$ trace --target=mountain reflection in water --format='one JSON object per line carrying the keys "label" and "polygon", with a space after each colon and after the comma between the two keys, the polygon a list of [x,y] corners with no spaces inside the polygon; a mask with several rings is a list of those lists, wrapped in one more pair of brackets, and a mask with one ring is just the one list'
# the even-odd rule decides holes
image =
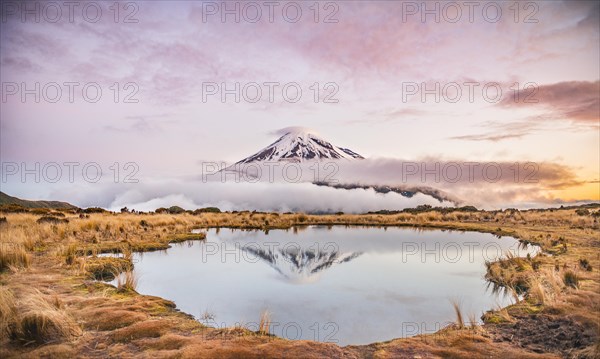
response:
{"label": "mountain reflection in water", "polygon": [[335,246],[331,246],[329,251],[327,248],[311,249],[312,248],[304,249],[294,246],[286,246],[275,250],[256,248],[252,246],[243,246],[242,249],[247,253],[254,255],[266,262],[286,279],[293,283],[302,283],[313,282],[317,280],[321,272],[337,264],[348,262],[363,254],[360,252],[340,253]]}

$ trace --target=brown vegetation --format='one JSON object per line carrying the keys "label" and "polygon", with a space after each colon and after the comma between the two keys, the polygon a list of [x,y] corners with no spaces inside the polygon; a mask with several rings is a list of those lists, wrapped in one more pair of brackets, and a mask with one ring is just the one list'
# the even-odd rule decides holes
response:
{"label": "brown vegetation", "polygon": [[[574,357],[598,357],[600,301],[598,209],[588,207],[586,212],[573,208],[553,210],[459,211],[424,211],[357,215],[341,214],[325,215],[200,211],[194,213],[164,214],[111,213],[103,211],[62,211],[64,218],[48,210],[38,214],[15,210],[8,213],[0,228],[0,357],[81,357],[100,356],[231,357],[467,357],[518,357],[527,358]],[[431,335],[424,335],[361,346],[340,347],[334,344],[286,340],[268,335],[270,318],[267,311],[261,315],[259,329],[256,333],[242,328],[219,329],[206,327],[186,314],[179,312],[171,301],[135,293],[136,279],[133,271],[132,252],[167,249],[172,242],[204,239],[204,234],[191,234],[191,229],[215,227],[247,228],[265,230],[311,224],[330,225],[407,226],[465,231],[470,230],[517,237],[525,243],[534,243],[542,246],[543,252],[536,257],[520,258],[508,254],[501,260],[487,264],[487,278],[492,285],[514,297],[514,305],[485,313],[483,326],[474,325],[475,317],[469,316],[470,326],[465,324],[460,308],[456,305],[457,323]],[[96,281],[119,277],[118,288]],[[38,220],[41,216],[53,216],[64,220]],[[100,257],[100,253],[118,253],[118,256]]]}

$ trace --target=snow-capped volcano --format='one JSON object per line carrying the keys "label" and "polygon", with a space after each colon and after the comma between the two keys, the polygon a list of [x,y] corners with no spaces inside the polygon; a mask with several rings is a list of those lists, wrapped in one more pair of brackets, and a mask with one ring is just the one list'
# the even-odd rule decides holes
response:
{"label": "snow-capped volcano", "polygon": [[293,162],[297,162],[345,159],[349,160],[354,159],[363,159],[364,157],[349,149],[335,146],[308,129],[296,127],[291,127],[279,131],[280,138],[269,146],[250,156],[236,163],[237,164],[244,164],[254,162],[280,161]]}

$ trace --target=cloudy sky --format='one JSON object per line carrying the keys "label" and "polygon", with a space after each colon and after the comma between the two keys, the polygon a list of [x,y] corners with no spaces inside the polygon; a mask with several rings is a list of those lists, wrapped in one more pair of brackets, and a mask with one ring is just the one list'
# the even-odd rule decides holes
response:
{"label": "cloudy sky", "polygon": [[[234,3],[186,1],[105,2],[74,2],[72,9],[61,3],[2,2],[0,51],[2,89],[0,146],[2,163],[98,162],[106,169],[113,163],[135,162],[139,168],[138,177],[150,179],[199,175],[202,161],[238,161],[274,141],[276,130],[293,125],[313,128],[329,141],[375,160],[408,160],[534,162],[556,170],[557,178],[545,188],[538,188],[535,200],[543,202],[598,200],[600,195],[600,102],[600,18],[598,1],[483,2],[467,3],[366,1],[314,2]],[[1,184],[4,192],[25,197],[46,197],[59,195],[53,184],[8,176]],[[239,102],[233,91],[239,84]]]}

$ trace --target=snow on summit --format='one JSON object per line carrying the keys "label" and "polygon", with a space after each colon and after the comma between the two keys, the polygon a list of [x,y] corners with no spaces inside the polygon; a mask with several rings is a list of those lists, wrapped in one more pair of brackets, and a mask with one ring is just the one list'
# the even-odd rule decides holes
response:
{"label": "snow on summit", "polygon": [[349,149],[336,146],[321,137],[315,132],[309,129],[301,127],[288,127],[276,132],[277,135],[281,136],[277,141],[249,157],[237,162],[237,164],[273,161],[300,162],[310,161],[346,159],[346,160],[359,159],[365,158]]}

